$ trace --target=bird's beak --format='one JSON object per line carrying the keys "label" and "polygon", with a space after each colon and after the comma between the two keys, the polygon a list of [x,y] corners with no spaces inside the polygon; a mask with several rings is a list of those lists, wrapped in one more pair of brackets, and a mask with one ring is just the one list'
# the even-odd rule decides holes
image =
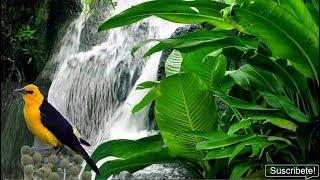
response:
{"label": "bird's beak", "polygon": [[23,88],[19,89],[14,90],[15,93],[20,94],[27,94],[26,90]]}

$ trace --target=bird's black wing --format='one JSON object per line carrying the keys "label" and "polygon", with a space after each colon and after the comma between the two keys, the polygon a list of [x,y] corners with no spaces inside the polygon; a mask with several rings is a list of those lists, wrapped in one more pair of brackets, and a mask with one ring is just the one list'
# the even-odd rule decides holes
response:
{"label": "bird's black wing", "polygon": [[39,109],[40,109],[41,115],[41,121],[44,126],[52,133],[53,133],[60,142],[65,145],[70,146],[80,143],[78,138],[75,136],[73,127],[72,126],[64,116],[58,111],[45,99],[44,99]]}
{"label": "bird's black wing", "polygon": [[[72,126],[68,121],[68,120],[63,117],[60,112],[59,112],[49,103],[44,99],[39,109],[40,109],[41,115],[41,121],[44,126],[51,132],[52,132],[61,143],[66,145],[74,151],[83,157],[85,160],[98,175],[100,175],[99,170],[96,165],[95,163],[90,157],[82,146],[81,145],[79,140],[85,141],[80,138],[80,140],[78,138],[74,133],[74,130]],[[83,142],[82,143],[90,145],[87,141]]]}

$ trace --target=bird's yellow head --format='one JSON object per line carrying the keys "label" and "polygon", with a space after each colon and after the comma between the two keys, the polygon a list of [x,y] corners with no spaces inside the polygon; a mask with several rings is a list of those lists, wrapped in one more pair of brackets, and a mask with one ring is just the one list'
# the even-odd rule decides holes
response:
{"label": "bird's yellow head", "polygon": [[42,102],[44,98],[44,97],[40,91],[38,87],[32,84],[30,84],[20,89],[16,89],[14,92],[18,93],[22,95],[25,102],[25,103],[30,104],[36,104],[40,105]]}

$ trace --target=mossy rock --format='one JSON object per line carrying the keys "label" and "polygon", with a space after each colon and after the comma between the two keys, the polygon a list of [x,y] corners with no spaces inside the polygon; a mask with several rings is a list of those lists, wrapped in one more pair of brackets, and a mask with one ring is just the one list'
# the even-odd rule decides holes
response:
{"label": "mossy rock", "polygon": [[58,173],[54,172],[48,177],[48,180],[59,180],[60,178]]}
{"label": "mossy rock", "polygon": [[34,170],[34,166],[30,164],[25,166],[24,167],[24,173],[28,175],[29,175],[33,174]]}
{"label": "mossy rock", "polygon": [[83,180],[91,180],[92,176],[91,172],[87,171],[86,171],[82,173],[81,178]]}
{"label": "mossy rock", "polygon": [[24,166],[30,164],[34,163],[33,162],[33,160],[31,156],[27,154],[23,154],[25,155],[22,155],[21,160],[22,165]]}
{"label": "mossy rock", "polygon": [[24,154],[29,154],[30,156],[31,152],[31,148],[28,146],[24,146],[21,148],[21,152],[22,156]]}

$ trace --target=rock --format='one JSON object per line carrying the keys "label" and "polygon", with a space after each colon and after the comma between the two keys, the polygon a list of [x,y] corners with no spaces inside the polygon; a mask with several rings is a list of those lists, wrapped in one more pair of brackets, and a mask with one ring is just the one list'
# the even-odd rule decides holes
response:
{"label": "rock", "polygon": [[99,13],[94,13],[87,17],[88,18],[82,31],[80,39],[80,45],[79,50],[84,52],[89,50],[94,46],[100,44],[104,42],[108,39],[109,34],[108,31],[106,31],[98,32],[98,28],[101,23],[105,20],[106,20],[110,13],[110,8],[105,8],[110,6],[108,6],[109,1],[94,1],[95,4],[93,5],[96,9],[92,9]]}
{"label": "rock", "polygon": [[118,101],[122,102],[126,99],[129,92],[130,87],[131,89],[130,82],[130,70],[128,69],[128,65],[124,62],[126,61],[123,61],[119,63],[116,68],[115,71],[118,77],[116,82],[115,83],[114,88],[114,92]]}
{"label": "rock", "polygon": [[131,179],[132,178],[132,174],[127,171],[123,171],[121,172],[117,175],[113,176],[112,179],[116,180]]}
{"label": "rock", "polygon": [[5,179],[4,177],[15,179],[14,177],[18,176],[22,176],[22,172],[20,161],[21,156],[20,153],[20,148],[24,145],[30,145],[33,141],[33,137],[28,130],[25,122],[23,118],[23,101],[21,97],[13,93],[13,90],[19,88],[24,85],[12,82],[1,83],[1,147],[1,179]]}
{"label": "rock", "polygon": [[182,165],[175,163],[164,163],[160,164],[154,164],[144,168],[144,169],[138,171],[131,174],[129,172],[125,171],[122,172],[117,175],[112,177],[112,179],[150,179],[157,180],[178,179],[199,179],[200,177],[196,174],[192,172],[187,169]]}

